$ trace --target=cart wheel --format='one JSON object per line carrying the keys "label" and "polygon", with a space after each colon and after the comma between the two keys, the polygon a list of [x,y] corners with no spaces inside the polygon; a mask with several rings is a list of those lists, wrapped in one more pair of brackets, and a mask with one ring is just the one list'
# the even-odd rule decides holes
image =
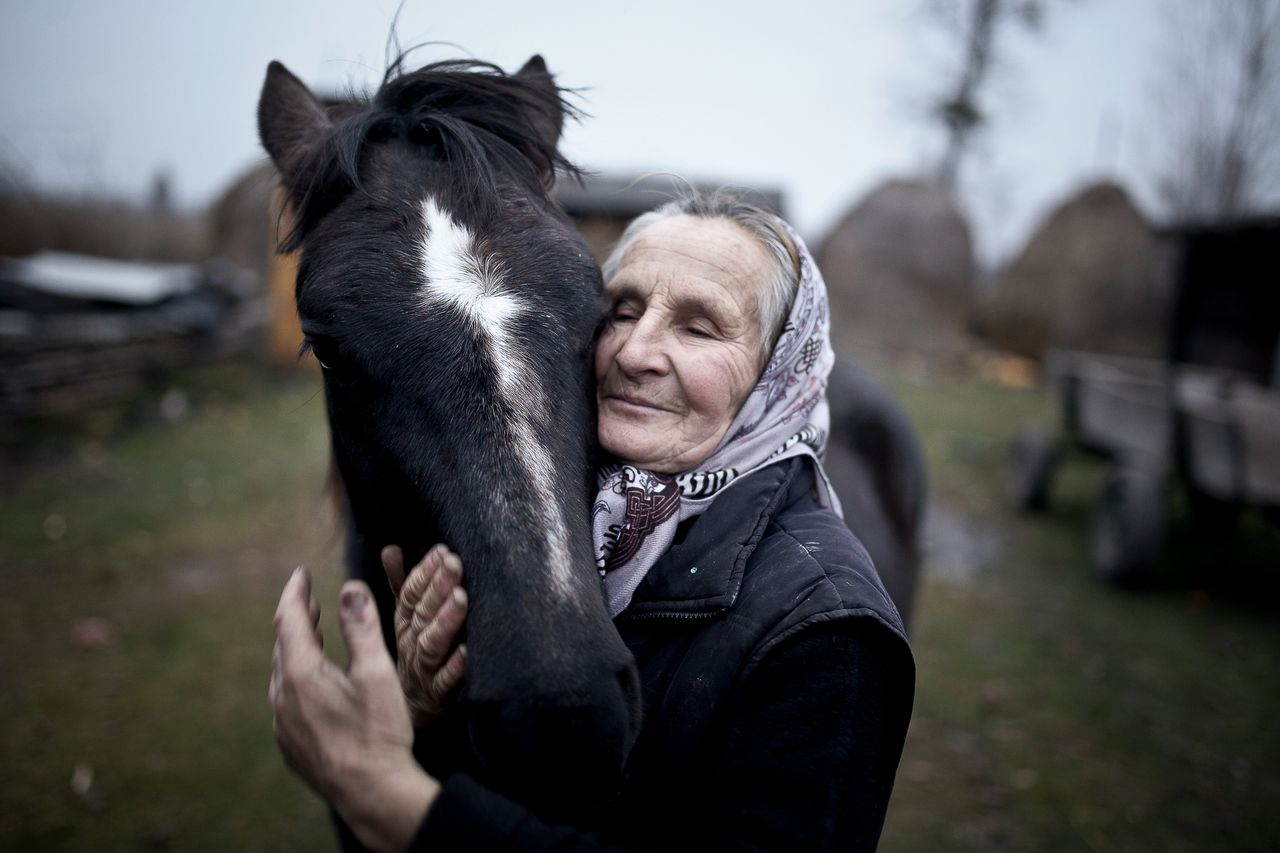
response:
{"label": "cart wheel", "polygon": [[1193,488],[1189,491],[1189,515],[1198,540],[1205,540],[1216,550],[1231,540],[1243,511],[1243,504],[1218,499]]}
{"label": "cart wheel", "polygon": [[1047,506],[1049,489],[1054,469],[1059,457],[1059,448],[1042,427],[1030,426],[1022,429],[1015,438],[1011,446],[1010,493],[1015,506],[1022,511],[1042,510]]}
{"label": "cart wheel", "polygon": [[1164,539],[1166,519],[1166,480],[1162,473],[1118,463],[1112,465],[1094,513],[1091,548],[1094,571],[1102,579],[1115,584],[1135,584],[1150,578],[1155,569]]}
{"label": "cart wheel", "polygon": [[1235,532],[1244,508],[1242,504],[1221,500],[1190,487],[1188,491],[1188,511],[1191,535],[1188,551],[1196,570],[1202,573],[1220,571],[1224,555],[1230,554]]}

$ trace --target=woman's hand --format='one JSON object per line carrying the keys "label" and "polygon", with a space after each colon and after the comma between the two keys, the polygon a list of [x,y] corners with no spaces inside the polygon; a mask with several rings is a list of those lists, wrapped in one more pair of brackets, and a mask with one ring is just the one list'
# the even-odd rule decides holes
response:
{"label": "woman's hand", "polygon": [[412,756],[413,729],[394,666],[387,651],[369,589],[361,582],[349,581],[341,588],[339,621],[351,660],[345,673],[324,657],[318,623],[320,609],[311,595],[310,577],[298,568],[285,586],[274,620],[276,636],[269,693],[275,738],[287,764],[340,813],[364,845],[376,850],[403,850],[408,846],[438,792],[439,784],[422,770]]}
{"label": "woman's hand", "polygon": [[462,565],[458,557],[441,544],[431,548],[406,581],[401,549],[390,545],[381,552],[382,563],[398,599],[394,621],[398,656],[397,666],[401,686],[411,711],[414,727],[420,727],[441,714],[460,683],[464,674],[466,650],[462,644],[453,650],[453,643],[467,613],[467,595],[461,585]]}

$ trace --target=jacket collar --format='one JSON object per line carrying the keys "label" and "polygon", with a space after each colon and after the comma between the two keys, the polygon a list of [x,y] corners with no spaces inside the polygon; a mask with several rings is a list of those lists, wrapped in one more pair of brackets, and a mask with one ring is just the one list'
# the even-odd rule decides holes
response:
{"label": "jacket collar", "polygon": [[797,457],[764,468],[730,485],[692,525],[683,541],[673,546],[655,563],[637,589],[630,605],[618,618],[663,617],[688,618],[713,615],[732,607],[737,597],[747,559],[755,549],[772,519],[812,477],[806,457]]}

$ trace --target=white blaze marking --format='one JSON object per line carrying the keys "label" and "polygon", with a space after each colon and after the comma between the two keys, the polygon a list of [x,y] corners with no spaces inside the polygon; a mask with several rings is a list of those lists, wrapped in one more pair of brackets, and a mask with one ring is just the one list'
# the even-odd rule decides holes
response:
{"label": "white blaze marking", "polygon": [[461,314],[490,355],[499,378],[499,394],[514,414],[510,427],[514,436],[516,458],[528,465],[535,508],[547,534],[549,568],[555,589],[563,598],[571,594],[567,533],[551,490],[556,471],[545,447],[538,441],[534,426],[535,417],[550,410],[511,334],[510,321],[526,308],[518,297],[504,289],[504,272],[498,265],[475,254],[473,236],[430,198],[423,202],[425,232],[421,252],[425,284],[421,299],[434,311],[443,303]]}
{"label": "white blaze marking", "polygon": [[502,290],[502,271],[493,264],[482,261],[473,253],[473,239],[467,229],[456,222],[430,198],[423,204],[426,229],[423,251],[427,298],[433,301],[443,300],[462,312],[466,318],[500,337],[505,337],[507,321],[523,307],[515,296]]}

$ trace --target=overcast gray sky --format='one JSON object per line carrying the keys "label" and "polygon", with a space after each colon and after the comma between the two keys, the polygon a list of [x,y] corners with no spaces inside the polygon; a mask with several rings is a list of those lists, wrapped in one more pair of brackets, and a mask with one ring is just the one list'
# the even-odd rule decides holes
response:
{"label": "overcast gray sky", "polygon": [[[407,0],[398,25],[402,41],[449,40],[473,56],[513,69],[535,52],[543,54],[562,85],[585,88],[580,102],[592,117],[566,131],[564,150],[584,166],[609,172],[674,171],[690,178],[780,187],[796,225],[810,240],[819,240],[845,210],[884,178],[914,174],[933,164],[941,136],[921,118],[925,97],[954,61],[946,44],[921,16],[919,0],[793,0],[758,2],[505,0],[448,4]],[[0,12],[0,160],[39,186],[141,195],[158,169],[169,169],[180,203],[206,205],[259,156],[255,122],[256,100],[267,62],[277,58],[316,88],[371,87],[380,77],[394,0],[228,0],[200,3],[147,0],[5,0]],[[987,95],[996,119],[973,162],[965,195],[985,257],[996,260],[1015,250],[1043,214],[1086,179],[1119,175],[1149,211],[1157,213],[1149,188],[1153,119],[1148,106],[1167,0],[1065,0],[1050,4],[1046,29],[1038,36],[1009,30],[1002,61]],[[462,50],[440,46],[418,54],[423,61],[457,56]]]}

